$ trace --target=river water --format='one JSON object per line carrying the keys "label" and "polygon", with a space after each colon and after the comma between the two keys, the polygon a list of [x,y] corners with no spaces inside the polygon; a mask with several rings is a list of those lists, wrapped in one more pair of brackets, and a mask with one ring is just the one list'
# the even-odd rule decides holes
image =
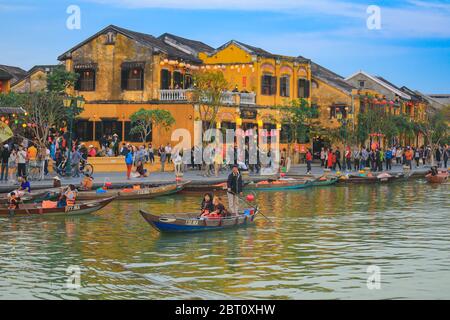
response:
{"label": "river water", "polygon": [[[197,210],[201,196],[181,195],[160,198],[145,202],[114,202],[93,216],[20,219],[0,219],[0,298],[7,299],[270,299],[370,299],[450,298],[450,214],[449,185],[432,186],[419,179],[407,182],[389,185],[334,186],[285,192],[261,192],[256,196],[264,214],[272,219],[270,224],[260,215],[255,227],[199,234],[162,236],[151,228],[138,213],[139,207],[156,212],[178,212]],[[81,287],[73,286],[74,280],[79,267]]]}

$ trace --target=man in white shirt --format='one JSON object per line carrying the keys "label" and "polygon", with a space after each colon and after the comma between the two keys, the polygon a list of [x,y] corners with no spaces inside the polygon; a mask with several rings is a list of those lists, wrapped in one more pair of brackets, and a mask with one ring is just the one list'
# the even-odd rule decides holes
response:
{"label": "man in white shirt", "polygon": [[19,150],[17,155],[18,163],[18,176],[21,177],[27,176],[26,175],[26,165],[28,156],[27,151],[24,150],[23,146],[19,146]]}

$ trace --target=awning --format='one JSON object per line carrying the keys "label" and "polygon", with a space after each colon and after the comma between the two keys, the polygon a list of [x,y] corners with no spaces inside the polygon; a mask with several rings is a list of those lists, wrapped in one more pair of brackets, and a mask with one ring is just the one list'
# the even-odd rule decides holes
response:
{"label": "awning", "polygon": [[77,70],[97,70],[98,64],[96,63],[76,63],[78,64],[74,64],[74,69]]}
{"label": "awning", "polygon": [[138,68],[144,69],[146,63],[144,62],[123,62],[121,66],[123,70],[124,69],[127,70],[131,69]]}

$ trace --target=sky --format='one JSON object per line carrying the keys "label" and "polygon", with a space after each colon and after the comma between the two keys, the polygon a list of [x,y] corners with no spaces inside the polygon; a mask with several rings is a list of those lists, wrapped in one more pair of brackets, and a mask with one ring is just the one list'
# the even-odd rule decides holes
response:
{"label": "sky", "polygon": [[[157,36],[165,32],[205,42],[216,48],[232,39],[263,48],[272,53],[294,56],[302,55],[345,77],[349,76],[360,70],[382,76],[398,86],[404,86],[427,93],[450,93],[450,0],[369,0],[365,1],[357,0],[77,0],[0,0],[0,64],[19,66],[27,70],[38,64],[56,64],[59,55],[110,24]],[[80,9],[80,29],[68,29],[67,22],[73,12],[67,13],[69,7],[74,5]]]}

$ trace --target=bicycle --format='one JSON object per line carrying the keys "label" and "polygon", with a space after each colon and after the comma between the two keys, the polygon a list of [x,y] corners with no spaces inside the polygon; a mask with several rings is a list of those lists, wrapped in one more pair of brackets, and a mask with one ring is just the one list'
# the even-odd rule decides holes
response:
{"label": "bicycle", "polygon": [[93,173],[94,173],[94,169],[93,165],[88,163],[87,158],[86,160],[82,159],[80,163],[80,171],[83,175],[88,177],[92,177]]}

